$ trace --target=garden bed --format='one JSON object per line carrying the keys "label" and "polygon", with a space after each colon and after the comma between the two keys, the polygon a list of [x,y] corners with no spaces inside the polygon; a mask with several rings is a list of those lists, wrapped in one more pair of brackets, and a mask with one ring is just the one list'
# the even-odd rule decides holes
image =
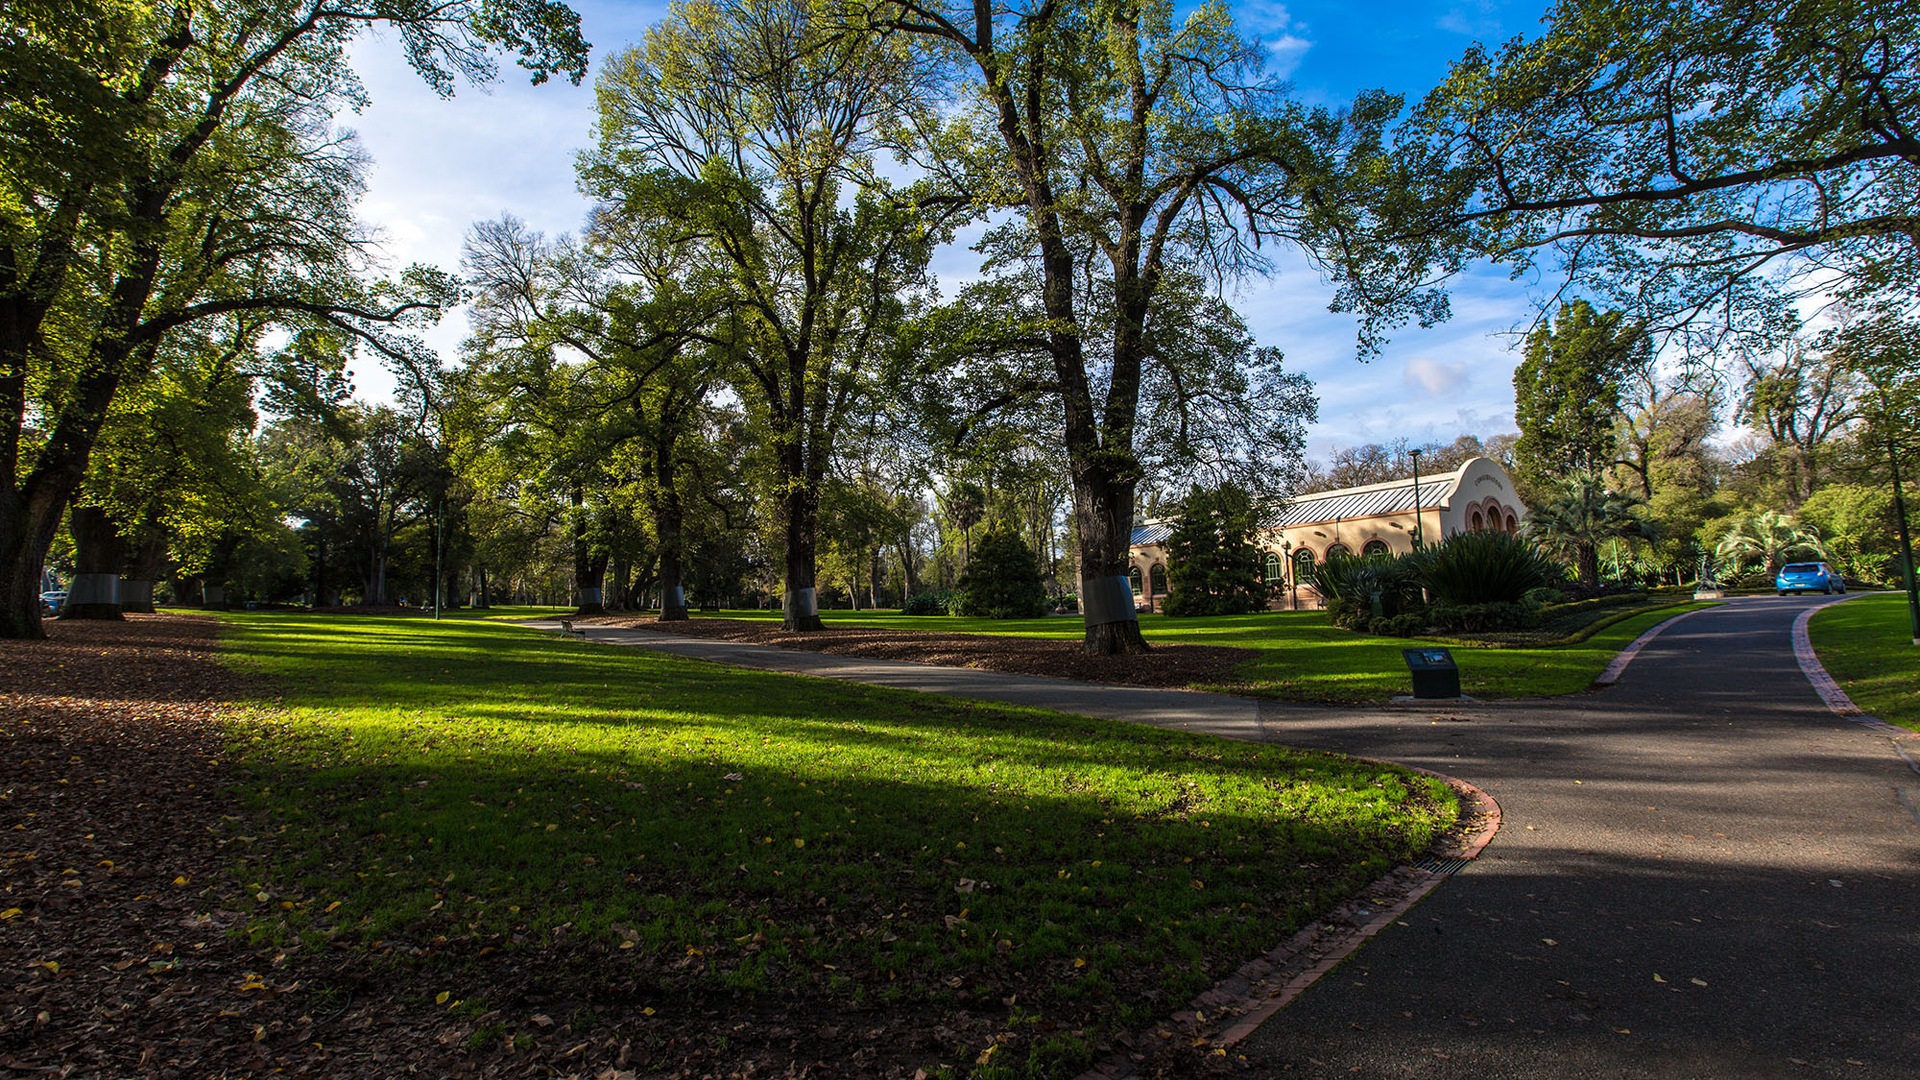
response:
{"label": "garden bed", "polygon": [[665,624],[649,615],[610,615],[574,619],[574,624],[635,628],[685,636],[757,644],[840,655],[1147,687],[1182,687],[1229,682],[1236,667],[1259,654],[1248,648],[1172,643],[1155,644],[1147,653],[1118,656],[1089,655],[1078,641],[1014,636],[834,626],[803,634],[783,630],[776,622],[705,617]]}

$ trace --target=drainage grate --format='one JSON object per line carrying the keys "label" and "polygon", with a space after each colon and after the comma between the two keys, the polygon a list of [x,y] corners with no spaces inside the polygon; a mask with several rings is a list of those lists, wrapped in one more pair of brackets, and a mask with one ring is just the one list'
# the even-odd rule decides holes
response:
{"label": "drainage grate", "polygon": [[1415,861],[1412,865],[1417,868],[1438,875],[1450,875],[1467,865],[1469,860],[1453,858],[1441,858],[1428,856]]}

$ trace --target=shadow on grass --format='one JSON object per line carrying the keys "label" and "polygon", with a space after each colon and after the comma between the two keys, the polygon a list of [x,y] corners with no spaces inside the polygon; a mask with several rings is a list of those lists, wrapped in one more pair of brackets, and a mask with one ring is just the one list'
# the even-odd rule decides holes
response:
{"label": "shadow on grass", "polygon": [[838,683],[739,671],[480,624],[382,621],[340,625],[277,615],[232,618],[223,654],[287,690],[281,706],[243,731],[249,798],[275,839],[248,869],[264,896],[257,934],[320,940],[533,948],[556,936],[620,956],[653,979],[712,987],[940,1002],[955,1000],[956,980],[980,998],[1019,1000],[1124,1027],[1160,1013],[1429,843],[1455,811],[1435,785],[1367,763],[1111,723],[1003,709]]}

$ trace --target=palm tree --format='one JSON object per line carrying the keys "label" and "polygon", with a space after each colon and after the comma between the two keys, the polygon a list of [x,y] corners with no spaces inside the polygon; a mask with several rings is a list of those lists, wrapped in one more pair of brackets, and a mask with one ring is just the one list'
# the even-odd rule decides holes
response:
{"label": "palm tree", "polygon": [[1763,561],[1768,575],[1776,575],[1780,567],[1796,553],[1806,553],[1822,559],[1830,558],[1828,551],[1816,532],[1807,527],[1796,524],[1790,515],[1771,510],[1760,512],[1734,525],[1725,533],[1716,546],[1716,555],[1723,558],[1731,557],[1742,565],[1755,556]]}
{"label": "palm tree", "polygon": [[950,487],[943,501],[950,526],[962,530],[964,546],[963,564],[971,562],[970,530],[980,522],[985,513],[987,498],[986,493],[976,484],[970,481],[956,481]]}
{"label": "palm tree", "polygon": [[1542,502],[1532,507],[1524,532],[1543,550],[1574,565],[1583,586],[1595,590],[1599,584],[1599,548],[1610,539],[1645,538],[1647,529],[1632,511],[1643,501],[1634,496],[1609,489],[1600,475],[1576,471],[1551,486]]}

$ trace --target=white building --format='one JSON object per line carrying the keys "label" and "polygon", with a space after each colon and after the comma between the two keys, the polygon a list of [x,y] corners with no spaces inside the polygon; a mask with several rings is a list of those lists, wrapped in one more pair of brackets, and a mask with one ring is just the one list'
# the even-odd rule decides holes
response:
{"label": "white building", "polygon": [[[1273,607],[1320,607],[1323,600],[1311,584],[1315,570],[1336,550],[1358,555],[1412,552],[1417,529],[1423,543],[1435,543],[1459,532],[1492,530],[1515,533],[1528,516],[1509,475],[1495,460],[1476,456],[1451,472],[1420,476],[1407,478],[1371,485],[1301,495],[1287,502],[1274,525],[1262,530],[1257,539],[1266,550],[1266,581],[1279,588]],[[1129,576],[1138,607],[1156,610],[1167,590],[1165,541],[1172,534],[1174,522],[1162,519],[1135,526],[1131,539]]]}

